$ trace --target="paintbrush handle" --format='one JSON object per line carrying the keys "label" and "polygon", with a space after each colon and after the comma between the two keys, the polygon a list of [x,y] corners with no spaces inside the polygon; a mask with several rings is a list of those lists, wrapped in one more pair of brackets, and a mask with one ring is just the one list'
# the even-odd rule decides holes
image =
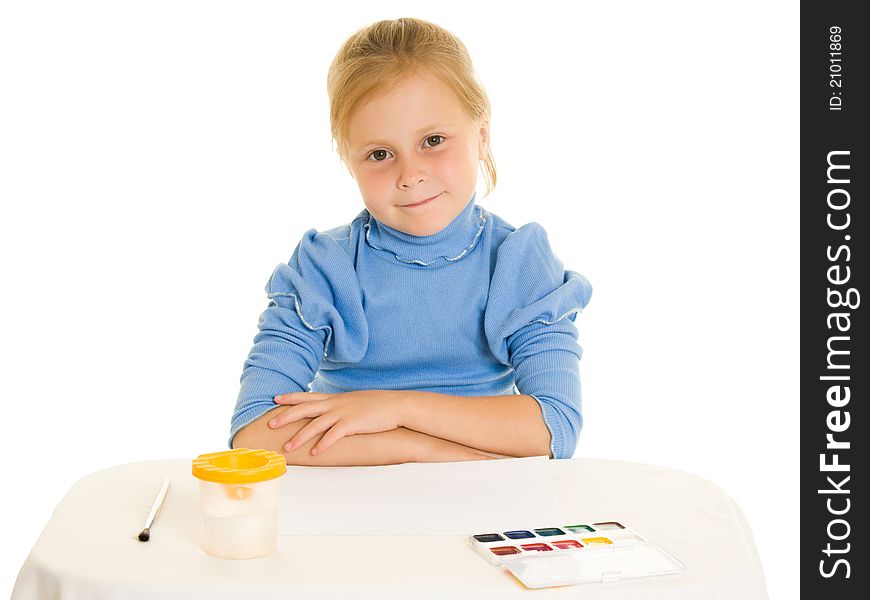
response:
{"label": "paintbrush handle", "polygon": [[145,528],[150,528],[161,507],[170,483],[170,478],[166,478],[146,520]]}

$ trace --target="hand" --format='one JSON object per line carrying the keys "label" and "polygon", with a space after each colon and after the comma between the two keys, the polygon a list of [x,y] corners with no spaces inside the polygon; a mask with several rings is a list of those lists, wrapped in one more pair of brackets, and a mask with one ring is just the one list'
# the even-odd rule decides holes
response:
{"label": "hand", "polygon": [[401,411],[402,401],[414,392],[401,390],[366,390],[334,394],[298,392],[279,395],[274,398],[275,404],[294,405],[282,414],[269,421],[269,428],[275,429],[304,418],[314,419],[300,430],[283,448],[287,452],[301,446],[320,433],[326,432],[310,452],[314,455],[324,452],[342,437],[362,433],[374,433],[393,430],[401,426]]}

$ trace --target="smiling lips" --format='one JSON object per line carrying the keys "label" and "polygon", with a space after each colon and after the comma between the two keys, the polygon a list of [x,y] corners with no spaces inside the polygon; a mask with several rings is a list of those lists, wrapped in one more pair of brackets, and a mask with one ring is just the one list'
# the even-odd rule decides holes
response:
{"label": "smiling lips", "polygon": [[439,196],[440,196],[440,193],[437,195],[422,201],[416,203],[403,205],[399,205],[402,207],[416,207],[424,205],[428,203],[433,200]]}

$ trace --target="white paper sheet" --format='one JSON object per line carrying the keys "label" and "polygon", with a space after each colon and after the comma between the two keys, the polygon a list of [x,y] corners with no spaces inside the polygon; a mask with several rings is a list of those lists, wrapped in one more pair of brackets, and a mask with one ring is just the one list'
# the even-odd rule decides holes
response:
{"label": "white paper sheet", "polygon": [[289,466],[280,483],[278,535],[468,535],[520,527],[550,527],[561,519],[548,457],[540,457],[442,463],[409,463],[397,465],[349,467],[309,467]]}

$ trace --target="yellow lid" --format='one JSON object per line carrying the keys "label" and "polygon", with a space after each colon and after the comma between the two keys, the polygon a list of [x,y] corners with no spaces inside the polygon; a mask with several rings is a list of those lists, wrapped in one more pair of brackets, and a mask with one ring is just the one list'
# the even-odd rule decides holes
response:
{"label": "yellow lid", "polygon": [[234,484],[243,483],[253,483],[281,477],[286,471],[286,461],[283,455],[270,450],[258,449],[237,448],[230,450],[200,455],[192,461],[192,474],[199,479],[213,482]]}

